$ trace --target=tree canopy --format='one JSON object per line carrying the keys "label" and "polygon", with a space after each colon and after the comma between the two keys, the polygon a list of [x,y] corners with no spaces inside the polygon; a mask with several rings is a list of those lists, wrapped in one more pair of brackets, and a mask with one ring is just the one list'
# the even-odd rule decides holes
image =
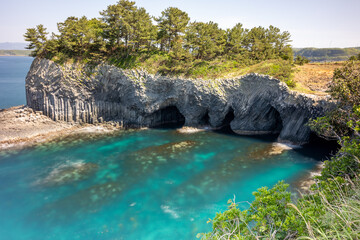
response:
{"label": "tree canopy", "polygon": [[36,56],[42,53],[44,47],[47,40],[46,34],[47,35],[48,33],[46,32],[46,28],[41,24],[39,26],[38,24],[35,28],[31,28],[27,29],[27,31],[24,35],[25,40],[29,42],[29,44],[27,47],[27,49],[34,49],[31,55],[34,56]]}
{"label": "tree canopy", "polygon": [[160,43],[160,50],[165,50],[169,51],[174,49],[174,45],[178,42],[182,43],[182,36],[184,33],[190,19],[187,13],[180,10],[179,8],[170,7],[160,13],[163,14],[158,18],[154,18],[158,23],[157,27],[158,29],[158,36],[157,38]]}
{"label": "tree canopy", "polygon": [[41,25],[28,29],[24,36],[29,43],[28,48],[33,50],[32,56],[43,57],[62,62],[71,59],[96,63],[106,61],[124,67],[133,67],[140,61],[157,61],[157,65],[166,72],[180,72],[192,66],[204,66],[211,61],[222,62],[231,61],[226,65],[243,66],[254,64],[265,60],[282,59],[291,62],[293,58],[291,48],[289,44],[291,42],[289,33],[273,26],[247,29],[240,23],[229,29],[221,29],[216,22],[191,22],[187,13],[175,7],[170,7],[161,12],[161,16],[153,17],[143,8],[137,7],[134,1],[120,0],[116,4],[110,5],[104,10],[100,12],[101,17],[90,19],[84,16],[79,18],[73,16],[69,17],[63,22],[58,23],[58,34],[52,34],[49,38],[45,27]]}

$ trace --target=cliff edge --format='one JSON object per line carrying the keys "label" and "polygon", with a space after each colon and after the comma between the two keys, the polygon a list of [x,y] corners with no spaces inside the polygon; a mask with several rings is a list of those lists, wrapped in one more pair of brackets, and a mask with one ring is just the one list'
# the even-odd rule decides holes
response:
{"label": "cliff edge", "polygon": [[234,133],[250,135],[257,134],[279,133],[279,141],[301,144],[308,142],[310,134],[310,130],[306,125],[309,119],[321,116],[331,105],[326,97],[317,96],[299,93],[292,91],[283,83],[276,79],[264,75],[250,74],[237,78],[231,79],[205,80],[199,79],[195,80],[174,78],[149,74],[140,70],[124,70],[109,65],[103,64],[91,69],[89,67],[76,64],[59,65],[49,60],[36,58],[34,61],[26,78],[26,87],[27,105],[37,111],[41,111],[46,115],[57,121],[95,123],[105,121],[118,121],[122,126],[135,127],[154,127],[168,123],[182,123],[186,126],[195,127],[209,125],[213,128],[219,128],[229,124]]}

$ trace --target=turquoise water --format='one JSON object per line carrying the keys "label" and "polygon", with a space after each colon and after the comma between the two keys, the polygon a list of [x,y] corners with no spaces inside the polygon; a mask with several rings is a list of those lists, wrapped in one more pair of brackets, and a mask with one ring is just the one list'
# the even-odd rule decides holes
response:
{"label": "turquoise water", "polygon": [[25,78],[33,59],[32,57],[8,56],[0,56],[0,109],[4,108],[8,108],[14,106],[22,105],[26,104],[25,91]]}
{"label": "turquoise water", "polygon": [[180,134],[175,130],[161,129],[123,131],[106,136],[100,136],[88,134],[69,137],[16,152],[9,152],[0,154],[0,239],[142,239],[146,240],[163,239],[194,239],[197,233],[211,230],[211,225],[206,223],[209,218],[213,218],[217,212],[227,210],[227,200],[235,198],[242,208],[249,206],[243,201],[252,201],[253,197],[251,193],[261,186],[271,186],[283,178],[294,187],[296,181],[309,170],[313,169],[316,163],[323,155],[319,152],[315,157],[313,149],[297,149],[289,150],[277,155],[269,155],[272,144],[271,139],[244,137],[217,133],[208,131],[191,134]]}

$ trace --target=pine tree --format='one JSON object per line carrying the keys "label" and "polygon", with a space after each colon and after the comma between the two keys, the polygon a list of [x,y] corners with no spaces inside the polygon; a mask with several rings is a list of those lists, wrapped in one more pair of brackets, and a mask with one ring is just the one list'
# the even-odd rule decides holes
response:
{"label": "pine tree", "polygon": [[222,54],[224,50],[226,41],[226,35],[225,31],[219,28],[218,24],[211,21],[207,23],[199,22],[195,22],[191,23],[187,30],[186,35],[186,46],[195,57],[199,59],[210,60],[217,56]]}
{"label": "pine tree", "polygon": [[131,42],[135,51],[138,51],[142,49],[149,50],[151,47],[153,41],[155,40],[156,36],[156,28],[152,23],[151,17],[146,11],[144,8],[140,8],[133,12],[133,20],[130,25],[132,29],[132,31]]}
{"label": "pine tree", "polygon": [[26,48],[29,49],[34,49],[31,54],[31,56],[38,56],[42,54],[44,49],[45,44],[47,40],[46,34],[47,35],[48,33],[46,32],[46,28],[41,24],[39,25],[37,25],[36,28],[31,28],[27,29],[27,31],[24,35],[25,40],[30,43],[29,44]]}
{"label": "pine tree", "polygon": [[281,32],[279,28],[270,25],[268,29],[266,30],[267,32],[267,41],[271,43],[270,44],[273,49],[272,54],[269,58],[276,58],[274,57],[279,56],[282,58],[286,60],[291,59],[293,58],[292,51],[288,50],[292,47],[288,44],[291,42],[290,38],[291,36],[289,32],[285,31],[286,32]]}
{"label": "pine tree", "polygon": [[244,29],[242,24],[241,23],[237,23],[233,28],[227,30],[226,35],[227,35],[226,50],[225,50],[228,55],[232,57],[241,54],[239,55],[243,54],[246,50],[243,43],[245,38],[248,31],[247,29]]}
{"label": "pine tree", "polygon": [[58,37],[59,45],[61,51],[68,55],[81,58],[85,58],[93,56],[98,56],[104,44],[102,37],[103,25],[99,20],[95,18],[88,20],[85,16],[79,19],[75,17],[71,17],[67,18],[64,22],[58,24],[58,30],[60,34]]}
{"label": "pine tree", "polygon": [[160,50],[167,50],[168,52],[173,49],[175,43],[182,42],[183,35],[190,19],[187,13],[180,10],[179,8],[170,7],[163,11],[161,17],[155,19],[158,23],[157,28],[158,26],[158,40],[160,44]]}
{"label": "pine tree", "polygon": [[135,2],[130,1],[126,0],[120,0],[117,4],[113,5],[109,5],[106,10],[99,13],[102,15],[102,20],[106,23],[106,27],[104,29],[104,37],[109,41],[109,45],[119,47],[122,43],[126,47],[129,43],[131,32],[131,24],[133,21],[133,14],[136,9]]}
{"label": "pine tree", "polygon": [[155,39],[155,32],[156,30],[152,23],[151,18],[144,8],[137,8],[134,2],[126,0],[120,0],[117,4],[108,6],[107,10],[100,12],[102,19],[106,25],[104,29],[104,36],[108,41],[109,48],[115,47],[115,49],[122,46],[127,57],[130,51],[137,51],[141,49],[149,49],[153,40]]}

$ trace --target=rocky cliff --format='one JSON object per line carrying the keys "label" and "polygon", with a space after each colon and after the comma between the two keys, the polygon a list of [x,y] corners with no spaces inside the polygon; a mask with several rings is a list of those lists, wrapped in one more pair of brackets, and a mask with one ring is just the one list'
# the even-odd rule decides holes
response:
{"label": "rocky cliff", "polygon": [[326,98],[297,93],[289,90],[285,84],[276,79],[263,75],[251,74],[234,79],[214,80],[194,80],[173,78],[148,74],[144,71],[138,70],[124,70],[104,64],[92,69],[75,64],[59,65],[51,61],[43,59],[35,59],[26,78],[26,85],[27,105],[36,110],[40,111],[55,120],[93,123],[110,120],[117,121],[124,126],[137,127],[147,126],[152,127],[171,122],[182,123],[186,126],[197,127],[207,125],[217,128],[230,124],[231,129],[238,134],[256,134],[279,133],[279,140],[301,144],[309,141],[310,129],[305,125],[309,119],[322,115],[330,105]]}

